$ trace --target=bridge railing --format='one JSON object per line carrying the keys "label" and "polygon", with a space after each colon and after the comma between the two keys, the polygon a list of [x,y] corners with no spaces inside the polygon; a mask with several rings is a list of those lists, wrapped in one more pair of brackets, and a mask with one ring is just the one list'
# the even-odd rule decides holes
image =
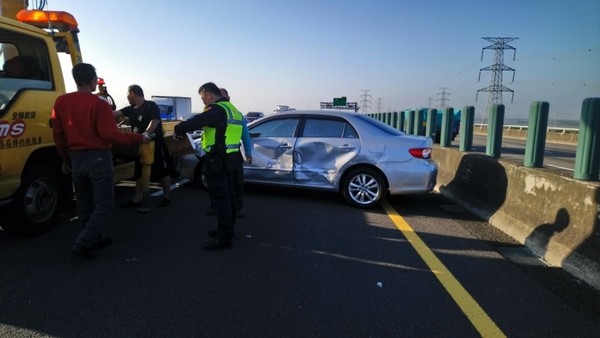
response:
{"label": "bridge railing", "polygon": [[[586,126],[582,131],[577,128],[569,128],[547,127],[548,121],[549,103],[541,101],[532,102],[530,110],[529,119],[529,126],[504,125],[504,105],[498,104],[492,106],[488,118],[489,124],[474,124],[474,107],[470,106],[463,107],[460,117],[460,124],[454,114],[454,108],[445,108],[441,114],[435,109],[414,109],[398,112],[387,112],[368,115],[406,133],[413,135],[435,136],[435,140],[439,142],[441,147],[448,147],[456,134],[460,135],[460,151],[471,151],[474,132],[480,134],[485,128],[488,139],[486,147],[486,155],[495,158],[500,157],[502,137],[526,138],[526,144],[524,166],[529,167],[542,167],[545,142],[553,142],[577,144],[574,178],[579,180],[596,181],[600,180],[600,126],[600,98],[588,98],[583,101],[581,113],[580,125]],[[460,125],[460,133],[456,128]],[[441,117],[441,124],[437,121]]]}
{"label": "bridge railing", "polygon": [[[579,132],[579,128],[555,127],[548,127],[546,130],[546,142],[572,144],[577,144]],[[518,125],[503,125],[503,136],[511,138],[523,139],[527,139],[528,130],[528,126]],[[476,123],[474,125],[474,134],[487,135],[488,124]]]}

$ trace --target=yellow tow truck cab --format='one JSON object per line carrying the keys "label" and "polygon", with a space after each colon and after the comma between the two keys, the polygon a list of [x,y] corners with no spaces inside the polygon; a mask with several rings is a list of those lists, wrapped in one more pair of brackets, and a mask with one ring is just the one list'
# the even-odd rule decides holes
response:
{"label": "yellow tow truck cab", "polygon": [[35,234],[51,228],[56,222],[66,203],[72,201],[72,185],[68,176],[61,173],[61,160],[55,148],[50,121],[52,108],[57,97],[65,93],[65,82],[58,55],[61,52],[69,54],[73,65],[82,61],[77,35],[78,31],[77,22],[73,16],[66,12],[31,10],[21,10],[16,15],[16,20],[0,16],[0,210],[3,214],[0,218],[0,227],[7,231],[25,234]]}

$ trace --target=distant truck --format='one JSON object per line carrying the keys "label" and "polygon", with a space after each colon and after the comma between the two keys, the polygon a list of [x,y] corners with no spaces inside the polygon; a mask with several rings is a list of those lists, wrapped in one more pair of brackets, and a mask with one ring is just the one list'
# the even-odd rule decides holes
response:
{"label": "distant truck", "polygon": [[[461,110],[456,110],[453,114],[451,125],[451,139],[453,142],[459,132],[460,128],[461,116]],[[437,110],[435,128],[433,132],[432,137],[435,143],[440,143],[441,137],[441,131],[443,112],[442,110]],[[421,134],[423,135],[425,134],[426,120],[423,123],[423,129]]]}
{"label": "distant truck", "polygon": [[166,96],[162,96],[152,95],[151,100],[155,102],[159,107],[162,121],[176,121],[181,119],[191,114],[191,97]]}
{"label": "distant truck", "polygon": [[163,122],[163,128],[166,134],[172,134],[174,126],[178,122],[191,114],[191,97],[167,96],[162,96],[154,95],[150,97],[159,107],[161,119]]}
{"label": "distant truck", "polygon": [[249,112],[244,115],[246,122],[250,123],[251,122],[261,118],[265,116],[265,114],[261,112]]}
{"label": "distant truck", "polygon": [[287,105],[277,105],[275,110],[272,112],[275,114],[279,112],[289,111],[292,110],[297,110],[294,108],[292,108]]}

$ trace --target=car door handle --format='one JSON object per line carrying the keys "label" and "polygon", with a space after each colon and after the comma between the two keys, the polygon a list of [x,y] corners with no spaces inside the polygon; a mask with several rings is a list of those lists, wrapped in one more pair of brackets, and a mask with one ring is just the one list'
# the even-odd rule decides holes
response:
{"label": "car door handle", "polygon": [[339,147],[341,150],[348,151],[355,149],[355,147],[348,144],[344,144]]}
{"label": "car door handle", "polygon": [[278,149],[279,148],[286,150],[292,149],[292,145],[291,147],[288,143],[286,143],[279,145]]}

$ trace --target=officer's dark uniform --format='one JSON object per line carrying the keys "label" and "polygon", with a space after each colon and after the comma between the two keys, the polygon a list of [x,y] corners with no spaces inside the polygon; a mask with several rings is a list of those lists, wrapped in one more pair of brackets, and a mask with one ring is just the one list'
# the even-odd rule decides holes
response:
{"label": "officer's dark uniform", "polygon": [[209,193],[217,214],[218,226],[216,233],[217,241],[213,247],[204,247],[208,249],[225,247],[231,244],[231,240],[234,235],[235,209],[234,201],[235,197],[232,172],[235,159],[239,150],[242,128],[242,115],[228,100],[220,99],[206,107],[203,113],[199,114],[188,120],[180,123],[174,127],[175,134],[180,135],[203,128],[204,130],[202,142],[202,147],[207,154],[204,160],[205,168],[209,159],[219,158],[224,160],[224,166],[222,171],[212,172],[207,168],[205,172]]}

